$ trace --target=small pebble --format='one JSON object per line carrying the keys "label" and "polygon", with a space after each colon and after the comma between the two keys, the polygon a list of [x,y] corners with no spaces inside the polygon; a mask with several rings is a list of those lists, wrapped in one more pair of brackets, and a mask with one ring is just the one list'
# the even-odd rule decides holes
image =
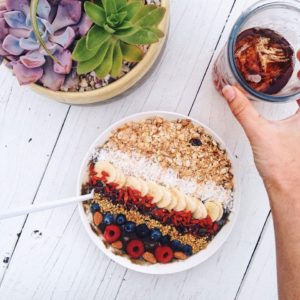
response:
{"label": "small pebble", "polygon": [[88,87],[88,83],[86,79],[84,78],[83,78],[80,83],[80,86],[84,88]]}

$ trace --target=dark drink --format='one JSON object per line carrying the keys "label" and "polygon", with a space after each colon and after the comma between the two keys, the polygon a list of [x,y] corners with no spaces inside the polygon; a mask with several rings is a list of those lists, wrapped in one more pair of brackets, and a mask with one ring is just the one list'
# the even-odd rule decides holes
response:
{"label": "dark drink", "polygon": [[294,51],[293,49],[287,40],[273,30],[261,28],[252,28],[244,31],[238,35],[235,47],[234,57],[237,67],[245,81],[255,90],[259,92],[272,95],[281,91],[286,85],[293,74],[294,66]]}
{"label": "dark drink", "polygon": [[222,93],[222,89],[227,85],[233,85],[240,89],[246,96],[252,100],[261,100],[269,102],[281,102],[294,101],[300,99],[300,36],[299,32],[300,16],[300,1],[296,0],[261,0],[251,6],[242,13],[235,23],[230,33],[228,40],[216,59],[212,71],[212,79],[218,92]]}

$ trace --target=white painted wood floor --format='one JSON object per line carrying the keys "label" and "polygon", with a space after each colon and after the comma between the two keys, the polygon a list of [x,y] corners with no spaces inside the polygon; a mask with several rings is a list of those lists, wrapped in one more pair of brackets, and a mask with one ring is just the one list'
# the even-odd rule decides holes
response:
{"label": "white painted wood floor", "polygon": [[[276,274],[273,232],[267,197],[264,188],[253,163],[249,145],[241,129],[232,116],[223,100],[214,89],[211,78],[212,62],[227,39],[232,25],[243,9],[254,2],[253,0],[188,0],[171,0],[171,30],[163,56],[147,80],[128,93],[111,102],[85,107],[64,105],[35,94],[26,88],[20,88],[10,73],[1,66],[0,79],[0,205],[2,210],[32,203],[39,203],[74,195],[77,175],[81,161],[93,140],[111,123],[129,114],[150,110],[168,110],[190,115],[217,131],[238,159],[242,183],[242,202],[240,214],[236,227],[223,248],[209,260],[190,271],[168,276],[147,276],[127,270],[117,265],[104,256],[88,238],[80,221],[76,206],[63,208],[1,222],[0,227],[0,300],[19,299],[207,299],[277,299]],[[297,110],[294,104],[275,105],[260,103],[254,103],[262,114],[270,118],[282,118]]]}

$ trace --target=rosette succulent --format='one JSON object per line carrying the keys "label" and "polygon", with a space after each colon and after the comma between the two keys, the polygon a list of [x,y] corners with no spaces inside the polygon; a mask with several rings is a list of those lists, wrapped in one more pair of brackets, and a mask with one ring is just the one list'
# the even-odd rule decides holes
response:
{"label": "rosette succulent", "polygon": [[98,78],[103,78],[109,74],[115,78],[119,76],[122,68],[123,60],[130,62],[138,62],[143,58],[144,52],[140,46],[152,44],[158,42],[165,34],[157,28],[165,14],[165,8],[154,5],[146,5],[145,1],[137,0],[130,1],[124,0],[102,0],[94,3],[89,1],[84,2],[85,12],[94,24],[85,36],[78,41],[73,52],[73,59],[78,62],[77,71],[78,74],[86,74],[94,70]]}
{"label": "rosette succulent", "polygon": [[[92,23],[82,11],[82,1],[72,0],[39,0],[36,4],[36,17],[33,19],[30,15],[30,0],[6,0],[4,5],[0,6],[0,62],[5,58],[8,62],[7,66],[11,67],[20,84],[27,84],[37,82],[53,90],[59,90],[62,85],[66,82],[71,84],[69,79],[73,76],[72,72],[73,62],[71,53],[75,39],[85,35],[91,27]],[[34,30],[35,23],[37,26],[38,36]]]}

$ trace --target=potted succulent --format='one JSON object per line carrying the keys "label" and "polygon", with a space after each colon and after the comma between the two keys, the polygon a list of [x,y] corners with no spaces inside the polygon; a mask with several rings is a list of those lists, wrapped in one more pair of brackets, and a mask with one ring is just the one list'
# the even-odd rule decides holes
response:
{"label": "potted succulent", "polygon": [[109,99],[123,92],[132,86],[151,68],[163,47],[168,29],[169,5],[169,0],[96,0],[92,1],[68,0],[0,0],[0,63],[4,62],[12,71],[21,85],[29,84],[36,91],[60,101],[72,104],[86,104]]}

